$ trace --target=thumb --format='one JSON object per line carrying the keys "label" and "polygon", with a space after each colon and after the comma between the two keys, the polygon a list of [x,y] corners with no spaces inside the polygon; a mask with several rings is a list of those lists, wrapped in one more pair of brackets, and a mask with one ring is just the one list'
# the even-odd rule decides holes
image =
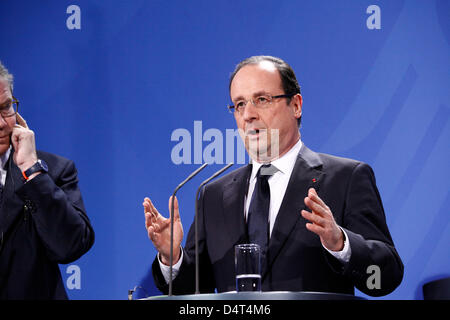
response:
{"label": "thumb", "polygon": [[23,127],[28,129],[28,127],[27,123],[23,117],[18,113],[16,113],[16,120],[19,125]]}
{"label": "thumb", "polygon": [[[179,211],[178,201],[176,197],[175,196],[173,203],[174,208],[173,206],[174,219],[178,219],[180,218]],[[170,214],[172,212],[171,207],[172,209],[172,197],[173,197],[172,195],[169,199],[169,210]]]}
{"label": "thumb", "polygon": [[[10,140],[13,146],[16,151],[18,150],[18,144],[20,139],[19,134],[19,132],[14,128],[11,133],[10,138]],[[16,152],[15,153],[16,155]]]}

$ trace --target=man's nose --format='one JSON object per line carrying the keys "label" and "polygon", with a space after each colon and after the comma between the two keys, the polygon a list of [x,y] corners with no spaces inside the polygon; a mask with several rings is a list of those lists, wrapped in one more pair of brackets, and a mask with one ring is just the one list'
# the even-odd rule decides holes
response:
{"label": "man's nose", "polygon": [[251,100],[249,100],[244,108],[243,113],[243,117],[245,121],[250,121],[254,119],[258,118],[258,112],[253,101]]}
{"label": "man's nose", "polygon": [[5,128],[3,127],[8,126],[8,124],[6,120],[0,112],[0,128]]}

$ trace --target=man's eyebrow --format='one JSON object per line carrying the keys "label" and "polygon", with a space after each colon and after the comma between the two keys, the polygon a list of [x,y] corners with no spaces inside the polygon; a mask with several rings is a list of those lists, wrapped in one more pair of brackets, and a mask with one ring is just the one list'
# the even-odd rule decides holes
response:
{"label": "man's eyebrow", "polygon": [[263,90],[260,90],[256,92],[253,94],[253,97],[257,97],[262,95],[266,95],[268,94],[267,91]]}
{"label": "man's eyebrow", "polygon": [[239,96],[235,97],[237,98],[232,99],[232,101],[244,100],[245,98],[241,95]]}
{"label": "man's eyebrow", "polygon": [[[253,92],[252,98],[254,98],[262,95],[266,95],[268,94],[267,91],[263,90],[260,90],[258,91],[254,93]],[[245,100],[245,98],[241,95],[237,97],[231,100],[234,101]]]}

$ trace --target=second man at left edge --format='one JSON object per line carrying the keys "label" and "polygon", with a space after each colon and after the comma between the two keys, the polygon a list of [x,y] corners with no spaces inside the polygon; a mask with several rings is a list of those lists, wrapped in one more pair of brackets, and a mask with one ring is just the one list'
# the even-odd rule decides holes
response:
{"label": "second man at left edge", "polygon": [[28,128],[27,122],[18,114],[18,101],[13,95],[13,77],[0,62],[0,300],[11,299],[16,300],[35,299],[68,299],[58,264],[66,264],[77,260],[91,248],[94,242],[94,232],[87,214],[78,184],[78,175],[73,161],[54,154],[36,150],[34,132]]}

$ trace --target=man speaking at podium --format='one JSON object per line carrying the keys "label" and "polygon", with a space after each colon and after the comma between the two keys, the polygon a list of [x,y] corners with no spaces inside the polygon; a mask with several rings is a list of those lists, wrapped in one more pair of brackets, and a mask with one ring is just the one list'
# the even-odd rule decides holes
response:
{"label": "man speaking at podium", "polygon": [[26,122],[18,113],[18,100],[12,95],[13,85],[13,77],[0,62],[0,300],[9,299],[19,300],[28,299],[68,299],[57,263],[69,263],[76,260],[89,250],[94,241],[94,232],[87,216],[78,186],[77,172],[72,161],[56,155],[36,150],[34,134],[28,127]]}
{"label": "man speaking at podium", "polygon": [[[240,62],[230,77],[229,90],[232,105],[228,107],[233,113],[240,133],[252,162],[207,185],[202,192],[198,219],[200,272],[200,293],[235,291],[234,245],[242,243],[259,243],[262,253],[262,291],[309,291],[354,294],[354,287],[371,296],[380,296],[392,292],[401,282],[403,275],[403,264],[395,248],[386,224],[384,211],[372,169],[363,162],[312,152],[301,140],[299,129],[302,113],[302,96],[294,71],[287,63],[278,58],[267,56],[255,56]],[[178,204],[175,199],[174,216],[173,294],[190,294],[195,292],[195,247],[194,226],[190,229],[185,248],[180,247],[183,237],[183,229],[180,218]],[[152,266],[155,283],[162,292],[167,293],[169,276],[170,238],[170,219],[163,218],[148,198],[144,199],[147,234],[159,252]],[[377,285],[370,285],[371,270],[379,271]]]}

